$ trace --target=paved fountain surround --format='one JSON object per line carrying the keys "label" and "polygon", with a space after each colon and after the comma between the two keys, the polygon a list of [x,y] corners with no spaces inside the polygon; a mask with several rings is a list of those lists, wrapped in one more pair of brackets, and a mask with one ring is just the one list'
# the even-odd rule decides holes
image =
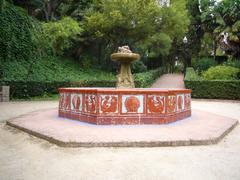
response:
{"label": "paved fountain surround", "polygon": [[100,88],[60,88],[59,91],[60,95],[59,106],[59,116],[99,125],[109,125],[126,124],[130,125],[137,124],[164,124],[177,121],[185,118],[191,116],[191,90],[185,89],[161,89],[147,88],[141,89],[137,88],[133,89]]}

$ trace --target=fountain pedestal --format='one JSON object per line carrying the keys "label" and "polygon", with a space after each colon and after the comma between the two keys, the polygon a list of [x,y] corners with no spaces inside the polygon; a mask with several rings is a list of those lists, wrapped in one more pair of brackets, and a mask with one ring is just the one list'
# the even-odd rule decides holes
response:
{"label": "fountain pedestal", "polygon": [[132,75],[130,66],[132,62],[140,59],[140,57],[138,54],[132,53],[115,53],[111,55],[111,59],[114,61],[121,63],[120,72],[117,76],[117,83],[116,87],[119,88],[135,88],[133,75]]}

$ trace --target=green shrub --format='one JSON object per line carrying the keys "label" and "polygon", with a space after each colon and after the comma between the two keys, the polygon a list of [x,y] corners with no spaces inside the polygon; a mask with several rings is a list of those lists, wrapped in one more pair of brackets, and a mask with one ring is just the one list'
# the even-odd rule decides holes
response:
{"label": "green shrub", "polygon": [[238,75],[240,71],[240,69],[239,68],[235,68],[230,66],[215,66],[217,67],[212,67],[207,70],[207,71],[203,73],[203,78],[207,80],[236,80],[238,79]]}
{"label": "green shrub", "polygon": [[135,83],[136,87],[141,87],[141,88],[150,86],[154,81],[164,73],[164,71],[162,67],[159,68],[154,70],[152,70],[142,73],[138,73],[134,75],[135,77]]}
{"label": "green shrub", "polygon": [[178,63],[178,64],[174,66],[174,73],[182,73],[184,70],[184,64],[179,62]]}
{"label": "green shrub", "polygon": [[213,60],[215,59],[207,58],[202,58],[198,60],[193,63],[193,67],[197,72],[202,73],[202,72],[207,70],[208,69],[213,66],[215,66],[218,64]]}
{"label": "green shrub", "polygon": [[218,80],[214,80],[208,81],[210,80],[191,81],[185,80],[185,87],[192,90],[192,97],[194,98],[198,98],[217,99],[226,99],[239,100],[240,98],[240,82],[239,80],[231,81]]}
{"label": "green shrub", "polygon": [[58,93],[58,88],[65,87],[114,87],[116,83],[115,81],[109,81],[103,80],[97,81],[91,80],[93,81],[84,80],[76,82],[62,81],[34,81],[17,81],[11,80],[13,81],[0,81],[0,85],[6,85],[10,86],[10,95],[11,99],[13,98],[17,98],[24,99],[36,96],[42,96],[46,94],[54,94]]}
{"label": "green shrub", "polygon": [[188,68],[186,72],[185,81],[184,79],[185,85],[185,87],[192,90],[192,97],[196,98],[200,98],[219,99],[240,99],[240,80],[200,80],[192,78],[190,74],[192,74],[192,69]]}
{"label": "green shrub", "polygon": [[229,66],[237,68],[240,68],[240,60],[234,59],[229,59],[228,61],[223,63],[224,66]]}
{"label": "green shrub", "polygon": [[81,60],[81,62],[83,69],[89,69],[93,67],[94,63],[94,57],[89,54],[85,53],[83,54],[82,54],[80,58]]}
{"label": "green shrub", "polygon": [[76,39],[78,34],[79,35],[82,31],[82,30],[79,25],[79,23],[75,20],[69,17],[66,17],[62,19],[61,20],[52,22],[44,23],[42,25],[46,37],[50,43],[54,54],[58,55],[62,55],[64,51],[64,50],[69,48],[71,44],[71,40]]}
{"label": "green shrub", "polygon": [[188,68],[187,67],[186,72],[187,72],[185,78],[185,79],[190,80],[201,80],[202,78],[196,73],[192,67]]}
{"label": "green shrub", "polygon": [[147,67],[143,62],[139,60],[140,61],[136,61],[131,64],[131,69],[133,73],[139,73],[146,72],[147,71]]}

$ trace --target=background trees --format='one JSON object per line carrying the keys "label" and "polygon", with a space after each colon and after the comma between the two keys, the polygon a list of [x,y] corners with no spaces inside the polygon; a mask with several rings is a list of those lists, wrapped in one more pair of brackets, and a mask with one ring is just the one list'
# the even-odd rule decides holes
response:
{"label": "background trees", "polygon": [[[105,60],[101,55],[106,54],[108,59],[110,53],[117,49],[117,47],[126,44],[130,45],[132,49],[139,52],[144,57],[155,57],[159,58],[163,56],[167,57],[168,56],[173,42],[177,42],[181,40],[185,33],[189,22],[185,5],[185,0],[172,1],[172,5],[169,7],[160,7],[156,0],[112,0],[114,1],[106,0],[101,0],[94,3],[93,8],[89,9],[86,13],[83,25],[84,28],[89,40],[93,42],[97,42],[99,46],[98,51],[98,59]],[[107,47],[107,51],[106,48],[101,49],[101,47]]]}
{"label": "background trees", "polygon": [[218,4],[219,5],[215,7],[214,12],[219,19],[218,22],[219,22],[217,27],[215,31],[218,35],[218,40],[220,44],[221,49],[226,52],[226,54],[232,55],[235,58],[240,58],[240,7],[240,0],[233,0],[235,1],[228,0],[224,0]]}
{"label": "background trees", "polygon": [[213,45],[214,57],[216,54],[217,47],[220,47],[223,52],[227,55],[230,55],[236,58],[239,58],[240,44],[239,45],[240,39],[239,28],[240,13],[239,15],[240,7],[240,1],[238,0],[223,0],[219,2],[211,0],[213,1],[208,0],[208,5],[204,0],[205,4],[204,11],[201,16],[204,29],[205,32],[210,33],[212,38],[213,38],[214,46]]}
{"label": "background trees", "polygon": [[85,31],[88,35],[88,39],[92,42],[98,42],[100,47],[107,47],[108,51],[104,48],[99,48],[98,51],[102,51],[98,55],[108,54],[107,55],[108,58],[110,53],[117,49],[117,47],[126,44],[130,45],[132,49],[142,49],[143,52],[147,50],[152,43],[154,43],[154,36],[158,39],[162,37],[157,35],[159,32],[158,28],[160,28],[162,23],[162,17],[160,8],[154,0],[132,0],[134,1],[126,0],[116,0],[112,1],[106,0],[101,0],[94,4],[92,9],[89,9],[86,14],[84,22],[84,27]]}
{"label": "background trees", "polygon": [[77,38],[77,34],[78,36],[82,31],[77,21],[69,17],[66,17],[60,20],[47,23],[42,23],[43,32],[44,32],[48,42],[49,42],[51,47],[54,54],[55,55],[63,55],[65,49],[68,49],[71,45],[71,41]]}
{"label": "background trees", "polygon": [[[34,56],[40,58],[43,56],[69,56],[81,64],[83,68],[97,65],[104,69],[115,66],[113,65],[109,66],[110,60],[109,55],[121,45],[129,45],[133,51],[140,53],[142,57],[142,62],[133,65],[138,69],[146,70],[146,65],[150,68],[155,68],[159,66],[163,66],[168,67],[169,71],[173,71],[176,60],[184,62],[186,66],[191,66],[191,60],[198,59],[205,56],[214,58],[219,54],[239,59],[239,35],[240,29],[239,12],[240,0],[223,0],[219,2],[215,0],[170,0],[170,6],[160,6],[158,0],[20,0],[0,0],[1,24],[5,25],[0,30],[5,36],[0,36],[1,52],[0,56],[4,59],[12,57],[18,59],[33,59],[30,54],[41,54]],[[188,43],[185,47],[185,52],[182,40],[185,35],[188,39]],[[12,14],[11,18],[7,20],[6,15]],[[11,56],[5,53],[13,54]]]}

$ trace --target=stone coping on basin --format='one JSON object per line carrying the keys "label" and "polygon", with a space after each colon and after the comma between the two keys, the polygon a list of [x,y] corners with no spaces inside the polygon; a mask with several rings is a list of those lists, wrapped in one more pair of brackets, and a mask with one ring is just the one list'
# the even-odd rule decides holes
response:
{"label": "stone coping on basin", "polygon": [[189,89],[185,89],[169,88],[131,88],[133,89],[125,88],[102,88],[86,87],[81,88],[77,87],[71,87],[69,88],[60,88],[58,89],[60,93],[63,92],[80,92],[78,91],[87,92],[91,92],[95,93],[99,92],[99,93],[103,92],[108,93],[126,93],[124,92],[133,93],[144,93],[142,94],[151,93],[167,93],[165,92],[172,93],[176,93],[181,92],[186,93],[190,93],[193,91]]}
{"label": "stone coping on basin", "polygon": [[135,124],[164,124],[173,122],[191,116],[191,90],[185,89],[170,89],[148,88],[118,89],[116,88],[60,88],[59,91],[60,95],[59,106],[59,116],[99,125],[107,125],[126,124],[130,125]]}

